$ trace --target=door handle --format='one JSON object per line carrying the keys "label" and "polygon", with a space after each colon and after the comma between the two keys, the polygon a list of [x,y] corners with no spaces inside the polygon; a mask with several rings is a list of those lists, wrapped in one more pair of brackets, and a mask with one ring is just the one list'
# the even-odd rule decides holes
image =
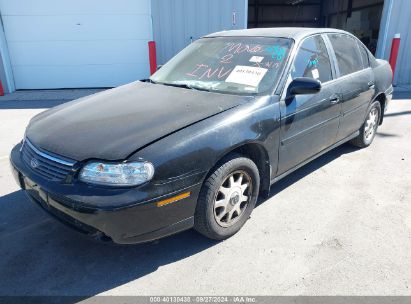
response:
{"label": "door handle", "polygon": [[370,89],[374,89],[375,87],[375,83],[373,81],[369,81],[371,82],[368,82],[368,86]]}
{"label": "door handle", "polygon": [[329,99],[332,104],[338,103],[340,100],[339,96],[336,94],[332,94],[334,95],[331,95]]}

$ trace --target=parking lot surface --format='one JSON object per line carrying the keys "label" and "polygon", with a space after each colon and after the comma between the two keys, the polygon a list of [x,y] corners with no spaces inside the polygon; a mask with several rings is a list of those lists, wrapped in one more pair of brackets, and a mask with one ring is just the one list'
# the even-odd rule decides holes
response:
{"label": "parking lot surface", "polygon": [[128,246],[117,246],[93,242],[50,218],[28,200],[15,183],[9,170],[8,155],[12,146],[22,139],[25,127],[32,116],[59,102],[10,101],[0,103],[0,295],[74,295],[88,297],[99,294],[112,295],[411,295],[411,98],[411,94],[403,94],[393,100],[371,148],[358,149],[346,144],[326,154],[274,185],[270,197],[261,201],[254,211],[251,218],[239,233],[224,242],[211,241],[191,230],[147,244]]}

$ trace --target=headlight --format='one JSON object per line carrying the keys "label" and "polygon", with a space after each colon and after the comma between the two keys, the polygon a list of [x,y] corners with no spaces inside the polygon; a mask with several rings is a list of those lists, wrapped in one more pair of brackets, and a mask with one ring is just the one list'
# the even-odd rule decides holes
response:
{"label": "headlight", "polygon": [[139,185],[150,180],[154,174],[154,168],[152,164],[148,162],[139,162],[119,163],[115,164],[111,163],[96,162],[92,162],[85,165],[80,172],[80,180],[91,183],[103,185],[122,186],[132,186]]}

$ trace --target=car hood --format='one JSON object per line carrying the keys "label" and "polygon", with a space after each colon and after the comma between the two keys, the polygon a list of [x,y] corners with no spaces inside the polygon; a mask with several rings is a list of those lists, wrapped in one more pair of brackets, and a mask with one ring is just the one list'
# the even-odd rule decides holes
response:
{"label": "car hood", "polygon": [[109,160],[119,160],[124,159],[139,149],[163,137],[199,121],[249,101],[250,97],[221,94],[180,88],[142,82],[138,81],[113,89],[105,91],[61,105],[41,113],[34,117],[27,128],[26,135],[34,145],[40,148],[65,157],[80,161],[93,158]]}

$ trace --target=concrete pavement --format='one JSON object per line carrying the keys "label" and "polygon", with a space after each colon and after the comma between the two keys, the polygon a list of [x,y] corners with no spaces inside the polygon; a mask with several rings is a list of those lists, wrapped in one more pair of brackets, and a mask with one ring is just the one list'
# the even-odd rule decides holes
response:
{"label": "concrete pavement", "polygon": [[[0,295],[80,295],[87,298],[93,295],[348,295],[411,295],[411,99],[397,99],[392,101],[384,123],[380,128],[372,146],[362,150],[344,145],[328,153],[274,185],[270,198],[261,202],[254,211],[251,218],[238,234],[223,242],[209,241],[192,230],[148,244],[131,246],[115,246],[93,242],[70,230],[46,215],[37,207],[28,201],[13,180],[9,169],[7,156],[12,145],[20,140],[29,118],[42,110],[42,103],[25,102],[25,106],[0,103],[0,255]],[[411,98],[411,94],[403,93],[400,98]]]}

